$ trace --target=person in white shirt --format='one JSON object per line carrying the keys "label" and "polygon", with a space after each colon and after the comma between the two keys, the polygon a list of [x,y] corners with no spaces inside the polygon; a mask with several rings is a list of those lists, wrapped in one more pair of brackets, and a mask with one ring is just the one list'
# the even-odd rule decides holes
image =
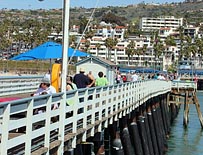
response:
{"label": "person in white shirt", "polygon": [[164,76],[162,74],[158,74],[158,75],[157,79],[160,80],[166,80]]}
{"label": "person in white shirt", "polygon": [[[39,87],[35,93],[33,94],[31,94],[31,96],[35,96],[47,94],[51,94],[49,95],[56,93],[56,89],[52,86],[51,87],[50,80],[47,78],[43,78],[41,81],[41,83]],[[58,104],[54,104],[52,108],[53,109],[57,109],[58,108]],[[38,113],[40,112],[42,111],[38,111]]]}
{"label": "person in white shirt", "polygon": [[34,96],[45,94],[51,94],[56,93],[56,89],[52,86],[51,87],[50,80],[47,78],[43,78],[41,81],[40,87],[38,89],[33,95]]}
{"label": "person in white shirt", "polygon": [[133,82],[138,80],[138,75],[134,72],[132,76],[132,80]]}

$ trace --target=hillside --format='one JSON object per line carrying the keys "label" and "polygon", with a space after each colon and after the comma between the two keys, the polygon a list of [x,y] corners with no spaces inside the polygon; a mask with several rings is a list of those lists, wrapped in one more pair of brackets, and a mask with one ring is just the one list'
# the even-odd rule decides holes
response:
{"label": "hillside", "polygon": [[[115,7],[97,8],[93,18],[97,20],[97,21],[101,21],[103,15],[110,12],[123,19],[126,19],[122,21],[125,25],[125,23],[134,22],[138,21],[141,17],[148,17],[169,16],[182,17],[186,18],[187,22],[199,22],[202,20],[203,16],[203,2],[197,2],[195,3],[176,3],[172,4],[156,5],[145,4],[131,5],[124,7]],[[90,13],[91,13],[93,9],[77,8],[72,8],[71,11],[71,20],[75,20],[79,19],[83,16],[90,17]]]}
{"label": "hillside", "polygon": [[[197,2],[193,3],[176,3],[157,5],[147,4],[141,3],[137,5],[131,5],[124,7],[110,7],[96,8],[93,17],[92,23],[96,24],[102,21],[105,21],[105,15],[109,13],[115,16],[114,21],[120,22],[124,25],[128,23],[138,23],[140,18],[145,17],[171,16],[175,16],[176,18],[183,17],[189,23],[197,23],[202,22],[203,16],[203,2]],[[18,24],[29,19],[48,21],[51,21],[55,23],[60,23],[62,20],[62,9],[57,9],[45,10],[41,9],[37,10],[19,10],[13,9],[11,10],[0,10],[0,21],[4,19],[9,19],[16,22]],[[82,17],[90,18],[93,8],[87,8],[78,7],[70,9],[70,25],[80,25]]]}

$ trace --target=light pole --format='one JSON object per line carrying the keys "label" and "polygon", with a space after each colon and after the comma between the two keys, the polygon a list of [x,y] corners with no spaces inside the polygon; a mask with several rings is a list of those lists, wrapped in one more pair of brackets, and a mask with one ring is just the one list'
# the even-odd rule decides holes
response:
{"label": "light pole", "polygon": [[64,0],[63,13],[63,41],[62,45],[63,49],[62,56],[62,69],[61,80],[62,78],[61,83],[62,81],[61,88],[61,92],[66,92],[66,78],[68,70],[67,69],[68,55],[67,51],[68,53],[69,37],[69,16],[70,0]]}

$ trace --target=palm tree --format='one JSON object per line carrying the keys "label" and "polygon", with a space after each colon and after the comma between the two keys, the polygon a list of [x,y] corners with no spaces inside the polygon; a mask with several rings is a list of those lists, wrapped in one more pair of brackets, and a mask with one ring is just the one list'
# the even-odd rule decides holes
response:
{"label": "palm tree", "polygon": [[155,70],[157,67],[157,59],[159,59],[160,55],[163,53],[164,49],[164,47],[162,41],[161,41],[159,36],[158,35],[158,31],[154,31],[153,33],[152,31],[151,42],[152,43],[155,57]]}
{"label": "palm tree", "polygon": [[110,60],[111,60],[111,53],[110,53],[115,45],[117,44],[117,39],[107,38],[105,41],[105,46],[106,46],[108,51],[107,52],[107,59]]}
{"label": "palm tree", "polygon": [[79,26],[80,26],[79,31],[79,33],[83,34],[84,31],[88,22],[87,18],[85,17],[80,17],[80,21]]}
{"label": "palm tree", "polygon": [[175,40],[173,36],[170,35],[166,37],[168,38],[165,39],[165,44],[169,46],[176,46],[176,44]]}
{"label": "palm tree", "polygon": [[[143,54],[143,62],[145,59],[145,55],[147,51],[147,44],[144,44],[142,48],[140,49],[141,51],[140,50],[141,54],[142,56]],[[144,65],[147,66],[147,60],[146,63],[144,61],[143,67]]]}
{"label": "palm tree", "polygon": [[76,42],[75,44],[76,40],[76,36],[74,35],[69,35],[69,45],[70,47],[75,48],[76,46]]}
{"label": "palm tree", "polygon": [[101,46],[100,42],[99,44],[98,42],[96,45],[96,52],[97,50],[96,56],[100,55],[99,54],[99,50]]}
{"label": "palm tree", "polygon": [[181,26],[177,29],[179,33],[180,45],[179,59],[180,61],[182,59],[183,55],[184,39],[185,39],[184,34],[184,28],[185,27]]}
{"label": "palm tree", "polygon": [[197,47],[198,53],[200,57],[199,63],[200,61],[201,63],[200,62],[201,66],[202,68],[202,62],[203,48],[203,38],[197,38],[195,41],[195,43]]}
{"label": "palm tree", "polygon": [[124,32],[124,39],[127,39],[129,35],[128,31],[126,29]]}
{"label": "palm tree", "polygon": [[134,55],[135,49],[135,42],[131,40],[131,41],[127,46],[125,50],[126,53],[128,57],[128,67],[130,63],[130,56]]}
{"label": "palm tree", "polygon": [[90,30],[86,32],[84,37],[86,38],[84,39],[90,39],[95,35],[95,31],[91,30]]}
{"label": "palm tree", "polygon": [[138,56],[138,66],[141,66],[141,63],[140,56],[142,52],[142,48],[138,48],[136,49],[134,54]]}
{"label": "palm tree", "polygon": [[[175,46],[176,46],[176,44],[175,40],[173,36],[170,35],[168,36],[167,37],[164,42],[165,42],[166,46],[166,47]],[[171,63],[174,59],[174,53],[173,52],[169,54],[167,50],[165,48],[165,53],[166,51],[165,56],[166,59],[169,58],[171,59]],[[168,67],[168,64],[167,65]]]}
{"label": "palm tree", "polygon": [[90,42],[91,41],[87,40],[85,42],[85,49],[88,54],[89,52]]}
{"label": "palm tree", "polygon": [[162,44],[161,40],[160,40],[155,43],[157,44],[154,44],[155,58],[155,68],[157,68],[157,60],[159,60],[159,58],[162,54],[165,48],[164,47],[163,42]]}
{"label": "palm tree", "polygon": [[185,41],[186,41],[183,47],[184,52],[182,52],[183,56],[187,58],[187,59],[191,59],[191,53],[192,55],[191,51],[192,53],[191,45],[192,47],[192,39],[189,35],[185,37]]}

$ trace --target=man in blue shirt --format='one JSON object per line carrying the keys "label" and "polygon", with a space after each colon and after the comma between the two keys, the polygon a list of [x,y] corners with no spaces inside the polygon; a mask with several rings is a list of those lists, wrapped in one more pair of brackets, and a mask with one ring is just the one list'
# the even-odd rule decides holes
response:
{"label": "man in blue shirt", "polygon": [[78,89],[81,88],[86,88],[91,86],[89,86],[89,82],[90,82],[88,77],[84,74],[85,72],[84,68],[80,68],[80,73],[76,74],[74,77],[73,81],[76,85]]}

